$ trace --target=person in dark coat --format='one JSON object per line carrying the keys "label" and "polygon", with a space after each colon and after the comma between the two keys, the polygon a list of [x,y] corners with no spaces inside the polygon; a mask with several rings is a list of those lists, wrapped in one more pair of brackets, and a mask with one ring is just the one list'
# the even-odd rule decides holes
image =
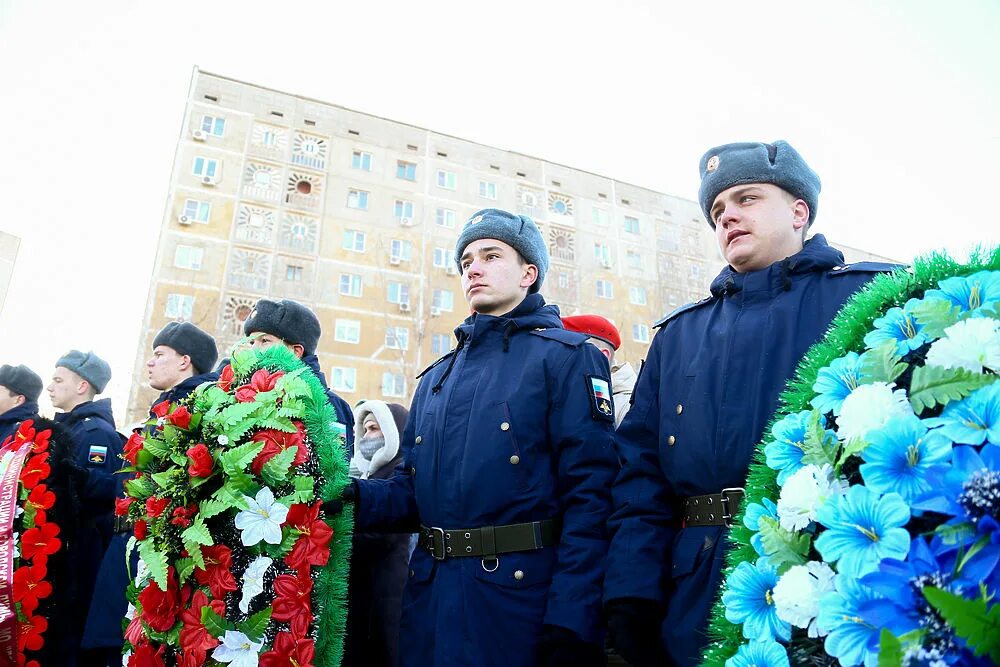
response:
{"label": "person in dark coat", "polygon": [[38,418],[38,401],[43,385],[41,378],[27,367],[23,365],[15,366],[5,364],[0,367],[0,444],[15,433],[20,424],[25,420]]}
{"label": "person in dark coat", "polygon": [[[128,563],[126,557],[127,542],[132,535],[132,526],[119,525],[101,562],[85,626],[79,666],[121,666],[121,652],[124,642],[122,623],[128,608],[126,590],[129,584],[129,573],[136,576],[138,556],[134,551]],[[211,335],[188,322],[170,322],[154,338],[151,358],[145,363],[150,386],[162,392],[151,405],[155,406],[164,401],[175,402],[182,400],[203,383],[218,381],[219,375],[212,370],[218,357],[217,345]],[[156,417],[150,411],[150,418]]]}
{"label": "person in dark coat", "polygon": [[121,476],[114,474],[120,467],[124,439],[116,430],[110,399],[95,400],[96,395],[103,392],[111,377],[111,367],[92,352],[85,353],[72,350],[57,361],[50,384],[47,389],[52,405],[61,412],[56,414],[55,421],[68,429],[72,439],[71,458],[79,472],[79,498],[77,536],[75,551],[77,583],[76,627],[83,629],[98,569],[113,534],[114,501],[122,489]]}
{"label": "person in dark coat", "polygon": [[[393,667],[397,664],[399,627],[403,591],[407,578],[408,564],[415,535],[400,533],[355,533],[353,537],[348,602],[349,606],[343,663],[344,667]],[[403,458],[400,441],[409,413],[403,405],[368,399],[354,408],[355,446],[350,465],[351,476],[363,479],[385,479],[391,477]]]}
{"label": "person in dark coat", "polygon": [[710,297],[674,311],[654,325],[657,330],[633,394],[633,406],[615,434],[623,468],[613,488],[615,510],[609,522],[612,538],[605,589],[609,627],[614,645],[634,665],[696,665],[705,645],[708,614],[719,592],[726,533],[743,497],[742,488],[753,451],[778,403],[779,394],[806,350],[820,339],[844,302],[878,272],[896,268],[884,263],[845,264],[841,252],[828,245],[822,234],[803,241],[817,209],[820,180],[791,146],[781,140],[773,144],[741,143],[712,148],[701,160],[700,203],[729,265],[713,280]]}
{"label": "person in dark coat", "polygon": [[610,487],[618,467],[613,445],[614,416],[607,359],[581,334],[564,330],[557,307],[547,304],[538,292],[549,264],[548,252],[537,226],[528,218],[492,208],[477,212],[465,225],[455,249],[463,291],[473,312],[456,330],[457,347],[421,374],[402,442],[404,464],[393,478],[355,480],[356,530],[420,531],[404,595],[399,643],[400,665],[514,667],[588,666],[604,664],[600,595],[607,547],[606,522],[610,507]]}
{"label": "person in dark coat", "polygon": [[353,413],[349,405],[328,387],[315,353],[321,333],[321,326],[318,318],[313,311],[298,302],[287,299],[276,301],[260,299],[251,314],[244,323],[244,333],[247,337],[254,333],[259,334],[251,343],[253,348],[262,350],[281,342],[313,371],[324,387],[329,401],[336,413],[339,426],[335,429],[345,435],[345,459],[350,459],[354,443],[354,422]]}

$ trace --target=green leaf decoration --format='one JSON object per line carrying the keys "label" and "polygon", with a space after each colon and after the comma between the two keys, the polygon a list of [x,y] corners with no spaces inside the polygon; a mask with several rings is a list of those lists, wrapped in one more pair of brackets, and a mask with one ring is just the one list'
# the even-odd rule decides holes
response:
{"label": "green leaf decoration", "polygon": [[181,535],[183,540],[206,546],[212,546],[214,543],[211,533],[205,524],[203,518],[200,514],[196,514],[191,525],[184,530]]}
{"label": "green leaf decoration", "polygon": [[811,542],[810,537],[805,534],[796,534],[781,527],[778,521],[769,517],[761,517],[759,524],[763,547],[768,558],[777,569],[780,575],[792,566],[805,563]]}
{"label": "green leaf decoration", "polygon": [[878,667],[902,667],[903,663],[903,653],[901,641],[896,637],[886,628],[882,628],[879,641]]}
{"label": "green leaf decoration", "polygon": [[221,638],[227,630],[235,629],[232,625],[228,623],[212,609],[210,605],[206,605],[202,608],[201,619],[202,623],[209,634],[216,638]]}
{"label": "green leaf decoration", "polygon": [[221,454],[219,458],[219,462],[226,473],[230,475],[242,472],[264,448],[264,443],[251,441],[239,446],[233,448]]}
{"label": "green leaf decoration", "polygon": [[230,509],[234,505],[231,505],[229,499],[217,499],[213,498],[204,500],[199,503],[199,517],[203,519],[209,519]]}
{"label": "green leaf decoration", "polygon": [[180,558],[174,563],[178,573],[178,581],[185,581],[192,573],[195,567],[195,562],[193,558],[189,557],[190,558]]}
{"label": "green leaf decoration", "polygon": [[937,298],[922,299],[923,300],[912,308],[911,313],[918,324],[922,327],[923,333],[933,341],[944,336],[944,330],[950,326],[964,319],[959,306],[945,299]]}
{"label": "green leaf decoration", "polygon": [[142,448],[156,458],[163,458],[169,453],[169,449],[166,443],[158,438],[152,437],[148,437],[144,439]]}
{"label": "green leaf decoration", "polygon": [[941,537],[944,544],[953,545],[963,543],[976,534],[976,530],[975,526],[967,522],[953,525],[946,524],[942,524],[937,527],[934,532]]}
{"label": "green leaf decoration", "polygon": [[252,402],[243,403],[239,402],[224,408],[220,413],[217,419],[212,421],[225,430],[244,421],[257,410],[258,406]]}
{"label": "green leaf decoration", "polygon": [[851,439],[845,444],[835,467],[835,471],[839,473],[840,469],[850,457],[861,453],[864,449],[868,447],[870,443],[866,439],[859,437]]}
{"label": "green leaf decoration", "polygon": [[168,568],[167,557],[165,553],[155,548],[152,539],[147,539],[138,542],[138,549],[140,557],[146,565],[149,575],[159,586],[161,590],[166,591],[167,587]]}
{"label": "green leaf decoration", "polygon": [[935,587],[928,586],[923,589],[923,594],[928,601],[955,630],[956,635],[964,639],[976,656],[988,655],[994,663],[1000,664],[1000,604],[988,605],[984,599],[969,599]]}
{"label": "green leaf decoration", "polygon": [[281,559],[288,555],[292,550],[296,541],[301,534],[299,530],[288,526],[282,527],[282,540],[279,544],[274,545],[263,543],[267,555],[277,560]]}
{"label": "green leaf decoration", "polygon": [[[239,495],[256,496],[256,491],[260,489],[255,482],[253,477],[242,471],[233,471],[229,476],[225,484],[233,494]],[[243,509],[246,508],[245,503]]]}
{"label": "green leaf decoration", "polygon": [[802,445],[803,454],[802,461],[804,465],[813,464],[820,467],[827,465],[835,466],[838,442],[834,433],[823,428],[823,417],[819,410],[815,409],[811,412]]}
{"label": "green leaf decoration", "polygon": [[142,477],[125,481],[125,487],[128,495],[135,497],[141,501],[151,496],[156,492],[157,488],[155,484],[147,474]]}
{"label": "green leaf decoration", "polygon": [[263,636],[271,617],[272,611],[272,607],[268,607],[254,614],[242,623],[237,624],[237,630],[242,631],[252,642],[260,642]]}
{"label": "green leaf decoration", "polygon": [[298,447],[288,447],[270,459],[263,465],[261,473],[262,478],[271,486],[275,486],[282,483],[286,480],[293,461],[298,452]]}
{"label": "green leaf decoration", "polygon": [[295,476],[292,481],[294,489],[293,496],[293,502],[298,503],[302,503],[311,502],[315,496],[314,489],[314,482],[311,478],[302,476]]}
{"label": "green leaf decoration", "polygon": [[228,483],[215,492],[212,497],[212,501],[225,503],[227,507],[239,510],[245,510],[249,507],[244,499],[244,494],[239,490],[231,486]]}
{"label": "green leaf decoration", "polygon": [[973,372],[963,368],[946,369],[935,366],[924,366],[914,369],[910,389],[910,402],[914,410],[918,415],[924,410],[939,404],[943,405],[963,398],[974,391],[993,382],[995,378],[992,376]]}
{"label": "green leaf decoration", "polygon": [[861,368],[864,384],[877,382],[891,383],[905,371],[908,366],[900,361],[900,357],[896,350],[896,341],[888,340],[871,349],[864,352],[861,357]]}
{"label": "green leaf decoration", "polygon": [[161,488],[165,488],[169,486],[175,477],[174,470],[172,469],[150,475],[151,477],[156,484]]}
{"label": "green leaf decoration", "polygon": [[35,518],[37,514],[37,509],[33,503],[25,503],[20,507],[23,507],[22,527],[26,530],[35,526]]}

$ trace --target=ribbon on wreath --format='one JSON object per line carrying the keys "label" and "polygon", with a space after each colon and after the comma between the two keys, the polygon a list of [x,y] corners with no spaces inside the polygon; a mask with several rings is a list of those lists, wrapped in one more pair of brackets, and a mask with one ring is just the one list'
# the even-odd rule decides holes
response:
{"label": "ribbon on wreath", "polygon": [[15,450],[10,444],[0,454],[4,458],[0,464],[0,665],[17,665],[17,614],[15,608],[13,585],[14,547],[13,523],[18,503],[19,477],[26,458],[32,450],[32,443],[28,441]]}

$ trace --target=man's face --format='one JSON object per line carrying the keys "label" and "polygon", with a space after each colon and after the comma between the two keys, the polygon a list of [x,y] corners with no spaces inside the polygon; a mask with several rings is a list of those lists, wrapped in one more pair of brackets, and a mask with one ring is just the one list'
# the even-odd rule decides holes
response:
{"label": "man's face", "polygon": [[367,418],[363,426],[364,431],[362,437],[364,439],[369,439],[383,437],[383,433],[379,424],[374,418]]}
{"label": "man's face", "polygon": [[20,405],[24,402],[24,397],[9,390],[4,386],[0,385],[0,415]]}
{"label": "man's face", "polygon": [[725,259],[739,273],[760,270],[801,250],[803,245],[803,231],[807,225],[809,216],[808,206],[802,199],[796,199],[779,187],[769,184],[746,184],[731,187],[718,195],[711,209],[711,216],[716,225],[717,242]]}
{"label": "man's face", "polygon": [[302,345],[298,344],[291,344],[274,335],[265,333],[257,333],[251,340],[250,347],[258,351],[262,351],[267,349],[274,345],[279,344],[283,345],[289,349],[301,360],[304,353],[304,349]]}
{"label": "man's face", "polygon": [[62,410],[69,410],[76,406],[87,392],[87,382],[77,374],[63,367],[57,367],[53,373],[52,379],[47,389],[52,405],[56,408]]}
{"label": "man's face", "polygon": [[537,277],[537,267],[531,264],[522,264],[518,253],[509,245],[496,239],[482,239],[469,243],[461,258],[463,294],[473,311],[488,315],[502,315],[514,309],[525,297],[529,288]]}
{"label": "man's face", "polygon": [[162,391],[172,388],[194,373],[189,357],[178,353],[174,349],[164,345],[154,348],[152,357],[146,363],[150,387]]}

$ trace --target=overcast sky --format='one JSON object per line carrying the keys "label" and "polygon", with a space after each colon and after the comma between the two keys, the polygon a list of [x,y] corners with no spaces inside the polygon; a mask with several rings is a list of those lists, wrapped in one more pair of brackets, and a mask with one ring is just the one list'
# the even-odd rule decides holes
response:
{"label": "overcast sky", "polygon": [[21,250],[0,323],[0,363],[26,363],[48,379],[53,361],[70,348],[92,349],[111,361],[115,375],[108,390],[122,418],[169,181],[193,67],[528,154],[691,199],[697,197],[697,159],[711,146],[732,141],[786,139],[802,153],[824,181],[816,229],[843,243],[904,260],[937,247],[964,255],[975,242],[1000,240],[995,204],[1000,147],[1000,4],[995,0],[842,2],[555,2],[551,1],[461,2],[190,2],[0,0],[0,190],[3,202],[0,229],[22,237]]}

